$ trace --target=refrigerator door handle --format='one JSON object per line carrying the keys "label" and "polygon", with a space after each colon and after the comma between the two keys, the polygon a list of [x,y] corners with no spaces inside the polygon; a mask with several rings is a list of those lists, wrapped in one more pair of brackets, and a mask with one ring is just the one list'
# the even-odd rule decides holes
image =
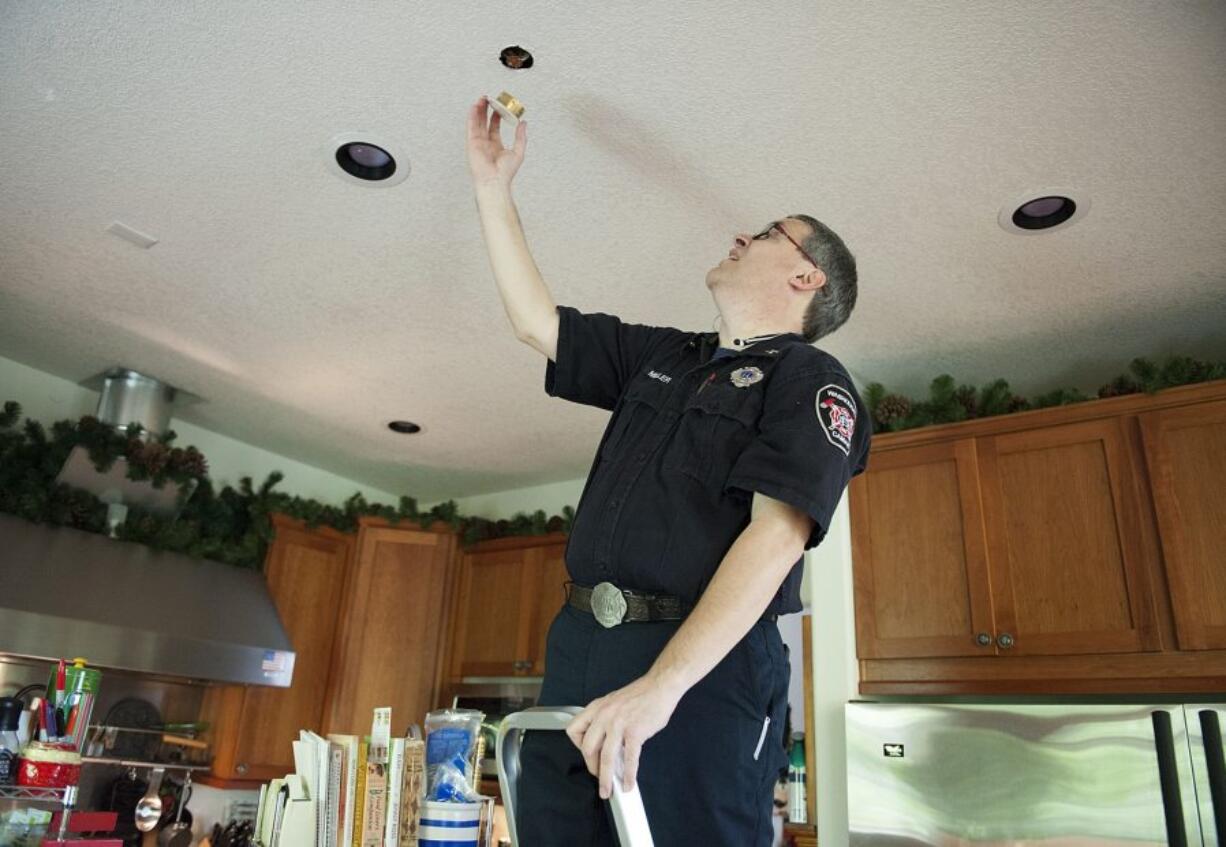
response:
{"label": "refrigerator door handle", "polygon": [[1151,713],[1153,723],[1160,782],[1168,839],[1169,847],[1187,847],[1188,843],[1185,825],[1170,713],[1161,709]]}
{"label": "refrigerator door handle", "polygon": [[1222,735],[1218,712],[1214,710],[1207,709],[1199,711],[1199,720],[1201,725],[1204,750],[1218,842],[1219,845],[1226,845],[1226,756],[1224,756]]}

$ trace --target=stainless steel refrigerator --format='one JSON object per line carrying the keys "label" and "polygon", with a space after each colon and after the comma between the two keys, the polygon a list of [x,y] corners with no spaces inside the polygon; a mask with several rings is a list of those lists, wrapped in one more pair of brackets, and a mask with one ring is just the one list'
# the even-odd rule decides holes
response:
{"label": "stainless steel refrigerator", "polygon": [[850,845],[943,845],[1058,846],[1159,844],[1226,847],[1226,780],[1222,736],[1226,720],[1226,704],[1104,705],[1008,705],[851,702],[845,705]]}

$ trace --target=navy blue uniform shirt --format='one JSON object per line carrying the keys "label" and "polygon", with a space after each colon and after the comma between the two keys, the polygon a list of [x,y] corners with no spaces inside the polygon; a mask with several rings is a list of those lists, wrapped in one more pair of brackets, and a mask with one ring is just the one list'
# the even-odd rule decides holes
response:
{"label": "navy blue uniform shirt", "polygon": [[[792,333],[764,340],[731,355],[714,356],[719,335],[624,323],[616,317],[559,306],[557,357],[546,366],[547,394],[613,411],[579,501],[565,556],[572,581],[590,587],[607,580],[624,589],[673,595],[694,606],[734,541],[749,523],[752,496],[755,491],[795,507],[815,521],[805,549],[819,544],[849,479],[866,468],[871,426],[848,374],[838,360]],[[780,614],[800,611],[801,558],[791,570],[765,613]]]}

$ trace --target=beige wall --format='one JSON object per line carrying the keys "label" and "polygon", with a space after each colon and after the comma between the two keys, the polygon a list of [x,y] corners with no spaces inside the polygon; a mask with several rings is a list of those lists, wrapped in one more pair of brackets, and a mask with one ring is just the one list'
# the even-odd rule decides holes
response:
{"label": "beige wall", "polygon": [[[276,490],[338,506],[356,491],[373,501],[395,504],[400,497],[278,454],[193,425],[185,421],[174,419],[171,426],[178,434],[176,446],[196,446],[208,459],[210,476],[218,489],[225,484],[236,485],[242,476],[250,475],[257,486],[274,470],[282,471],[284,478]],[[96,412],[98,393],[84,388],[72,382],[5,358],[0,358],[0,404],[11,399],[21,403],[24,417],[32,418],[46,425],[62,419],[74,419]]]}

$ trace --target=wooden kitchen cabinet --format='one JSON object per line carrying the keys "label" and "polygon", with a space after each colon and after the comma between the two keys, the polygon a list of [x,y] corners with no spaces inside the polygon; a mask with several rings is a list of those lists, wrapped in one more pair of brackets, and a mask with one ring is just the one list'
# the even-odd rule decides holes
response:
{"label": "wooden kitchen cabinet", "polygon": [[461,553],[451,650],[450,675],[453,680],[477,677],[544,676],[545,641],[549,625],[564,602],[567,576],[564,560],[565,535],[553,534],[546,536],[499,539],[478,544]]}
{"label": "wooden kitchen cabinet", "polygon": [[878,436],[866,472],[850,486],[855,615],[862,694],[1087,693],[1154,691],[1221,691],[1226,685],[1226,506],[1226,381]]}
{"label": "wooden kitchen cabinet", "polygon": [[393,733],[402,735],[409,724],[422,722],[427,712],[435,708],[444,668],[441,660],[452,591],[451,563],[456,541],[455,534],[441,526],[436,530],[423,530],[411,525],[395,526],[376,518],[362,518],[352,567],[323,723],[324,733],[369,734],[374,707],[392,707]]}
{"label": "wooden kitchen cabinet", "polygon": [[1157,516],[1179,648],[1183,650],[1226,650],[1226,400],[1166,409],[1141,415],[1141,426]]}
{"label": "wooden kitchen cabinet", "polygon": [[906,656],[977,656],[994,652],[994,631],[979,490],[979,475],[974,440],[967,439],[884,452],[872,457],[867,471],[850,488],[853,540],[855,616],[860,657],[883,658]]}
{"label": "wooden kitchen cabinet", "polygon": [[277,514],[271,518],[276,535],[266,556],[265,573],[272,599],[296,654],[292,685],[286,689],[257,686],[211,686],[206,690],[201,717],[210,723],[209,737],[214,757],[211,773],[214,779],[267,781],[294,770],[291,742],[297,738],[300,729],[321,726],[345,581],[354,537],[326,528],[308,529],[304,524]]}
{"label": "wooden kitchen cabinet", "polygon": [[998,653],[1017,655],[1043,655],[1128,653],[1159,649],[1150,588],[1141,561],[1142,553],[1135,477],[1140,459],[1128,446],[1124,418],[1118,416],[976,438]]}

